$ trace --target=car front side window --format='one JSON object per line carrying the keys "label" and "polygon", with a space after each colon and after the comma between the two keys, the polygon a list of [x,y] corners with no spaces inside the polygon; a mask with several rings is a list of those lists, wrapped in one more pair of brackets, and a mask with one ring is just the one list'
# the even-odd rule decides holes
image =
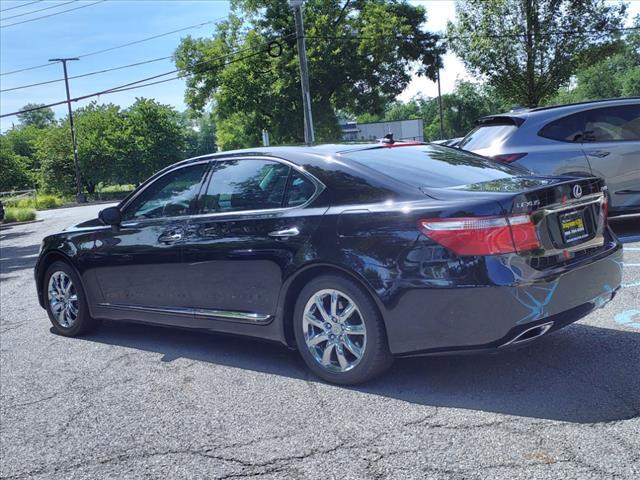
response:
{"label": "car front side window", "polygon": [[259,159],[222,160],[216,164],[208,186],[201,200],[201,213],[209,213],[271,209],[282,207],[290,167],[279,162]]}
{"label": "car front side window", "polygon": [[156,180],[150,185],[127,206],[123,212],[123,220],[133,220],[180,216],[189,214],[192,209],[197,198],[202,180],[207,168],[206,162],[195,165],[179,168],[168,173]]}

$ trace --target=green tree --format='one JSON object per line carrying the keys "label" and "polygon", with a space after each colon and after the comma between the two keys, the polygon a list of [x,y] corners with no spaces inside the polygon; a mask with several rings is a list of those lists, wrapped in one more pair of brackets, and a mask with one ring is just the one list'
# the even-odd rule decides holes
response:
{"label": "green tree", "polygon": [[[508,106],[492,89],[485,86],[466,81],[459,81],[453,92],[442,96],[443,116],[443,130],[444,138],[453,138],[466,135],[475,125],[475,121],[479,118],[487,115],[499,113],[508,110]],[[425,111],[429,112],[425,122],[425,137],[432,140],[441,138],[440,129],[439,110],[437,98],[433,98]]]}
{"label": "green tree", "polygon": [[46,192],[66,195],[76,191],[75,174],[70,136],[69,124],[66,122],[60,125],[41,130],[40,134],[35,143],[35,155],[40,166],[40,170],[38,178],[40,188]]}
{"label": "green tree", "polygon": [[[78,152],[78,158],[82,187],[92,195],[99,183],[125,183],[126,178],[118,167],[125,150],[126,132],[123,115],[119,107],[112,104],[102,105],[92,102],[87,106],[77,109],[74,114]],[[46,190],[64,194],[74,193],[76,189],[74,164],[68,118],[59,125],[41,130],[36,143],[36,159],[40,165],[40,185]]]}
{"label": "green tree", "polygon": [[613,5],[601,0],[457,0],[456,5],[457,20],[448,24],[449,43],[455,53],[460,56],[469,70],[487,79],[488,83],[496,89],[497,93],[508,100],[524,106],[535,107],[554,95],[580,67],[593,61],[615,48],[626,14],[626,4]]}
{"label": "green tree", "polygon": [[611,98],[631,96],[640,96],[640,14],[634,18],[634,27],[638,29],[630,31],[612,54],[591,65],[582,68],[576,73],[574,88],[564,88],[554,97],[546,103],[553,104],[567,103],[606,98]]}
{"label": "green tree", "polygon": [[180,115],[181,122],[185,133],[185,148],[184,157],[189,158],[215,152],[216,150],[216,129],[212,113],[207,113],[199,114],[188,109]]}
{"label": "green tree", "polygon": [[117,167],[127,183],[133,183],[138,184],[160,169],[183,158],[185,146],[185,132],[181,124],[179,113],[171,107],[149,99],[138,98],[134,104],[124,112],[124,133],[127,139],[122,152],[119,157]]}
{"label": "green tree", "polygon": [[93,194],[99,183],[128,183],[126,177],[118,167],[125,149],[126,139],[125,119],[119,107],[113,104],[101,105],[94,102],[77,110],[74,114],[78,147],[78,157],[82,183],[89,194]]}
{"label": "green tree", "polygon": [[14,152],[11,142],[6,135],[0,135],[0,191],[18,190],[32,187],[33,183],[28,173],[28,159]]}
{"label": "green tree", "polygon": [[33,126],[37,128],[46,128],[52,126],[55,122],[55,114],[51,108],[41,108],[37,110],[29,111],[24,111],[44,106],[44,104],[30,103],[22,108],[23,113],[19,113],[17,116],[22,126]]}
{"label": "green tree", "polygon": [[[302,105],[293,15],[286,0],[236,0],[232,4],[230,20],[219,25],[212,38],[184,38],[176,52],[176,65],[188,74],[185,98],[190,107],[199,111],[212,100],[219,146],[223,149],[260,144],[261,130],[268,130],[273,143],[297,143],[303,139]],[[366,112],[381,114],[385,108],[410,82],[412,68],[420,75],[435,76],[435,66],[441,51],[436,45],[437,37],[423,30],[426,13],[422,7],[410,5],[402,0],[385,1],[311,0],[305,3],[304,18],[314,121],[317,140],[334,139],[340,135],[336,111],[357,115]]]}
{"label": "green tree", "polygon": [[14,153],[23,157],[27,171],[34,184],[37,172],[40,166],[35,154],[35,142],[43,130],[30,124],[29,126],[16,126],[8,130],[5,135]]}

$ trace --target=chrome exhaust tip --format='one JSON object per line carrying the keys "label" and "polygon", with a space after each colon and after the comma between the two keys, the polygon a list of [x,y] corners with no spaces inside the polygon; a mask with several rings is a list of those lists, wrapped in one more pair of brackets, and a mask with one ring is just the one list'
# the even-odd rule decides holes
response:
{"label": "chrome exhaust tip", "polygon": [[516,345],[525,343],[536,339],[540,337],[549,331],[553,325],[554,322],[549,322],[544,324],[543,324],[532,327],[525,330],[512,339],[500,346],[500,348],[512,345]]}

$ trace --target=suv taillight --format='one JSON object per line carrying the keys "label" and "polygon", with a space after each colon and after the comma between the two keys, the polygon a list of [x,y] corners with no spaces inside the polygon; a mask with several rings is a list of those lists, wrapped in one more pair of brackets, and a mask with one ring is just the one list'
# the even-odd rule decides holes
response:
{"label": "suv taillight", "polygon": [[429,238],[451,250],[458,255],[491,255],[530,251],[540,247],[534,224],[529,215],[510,215],[512,216],[469,217],[438,219],[426,219],[420,220],[418,225],[421,232]]}

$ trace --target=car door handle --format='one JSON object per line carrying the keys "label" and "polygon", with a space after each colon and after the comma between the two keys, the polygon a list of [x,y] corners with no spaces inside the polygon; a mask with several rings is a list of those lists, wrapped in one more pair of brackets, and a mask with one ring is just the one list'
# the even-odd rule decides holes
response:
{"label": "car door handle", "polygon": [[603,158],[609,155],[610,153],[611,152],[600,150],[595,150],[597,151],[593,151],[587,152],[587,155],[590,156],[599,158]]}
{"label": "car door handle", "polygon": [[293,228],[282,229],[284,230],[279,230],[271,232],[268,234],[270,237],[277,238],[287,238],[299,235],[300,231],[297,227],[291,227]]}
{"label": "car door handle", "polygon": [[163,243],[174,243],[182,239],[183,235],[182,231],[168,231],[170,232],[165,232],[158,237],[158,242]]}

